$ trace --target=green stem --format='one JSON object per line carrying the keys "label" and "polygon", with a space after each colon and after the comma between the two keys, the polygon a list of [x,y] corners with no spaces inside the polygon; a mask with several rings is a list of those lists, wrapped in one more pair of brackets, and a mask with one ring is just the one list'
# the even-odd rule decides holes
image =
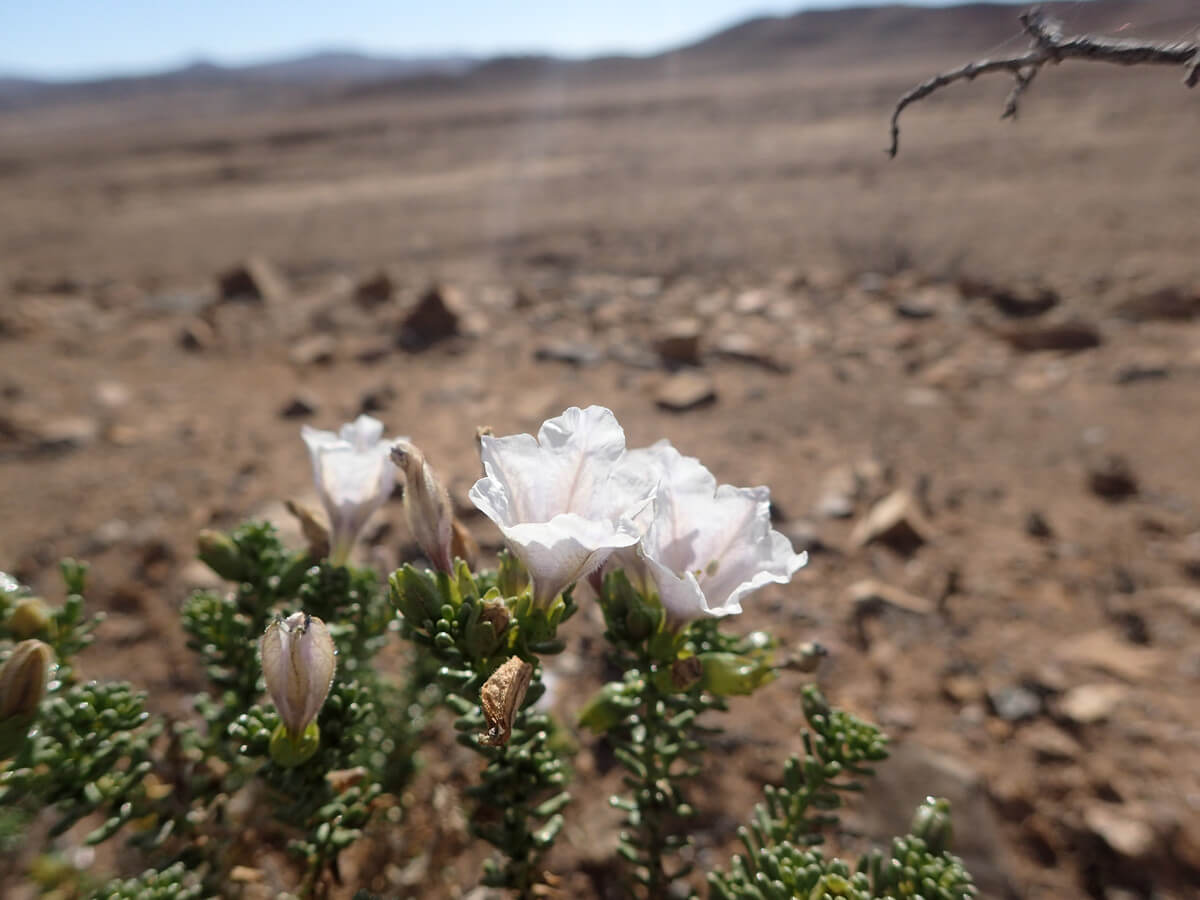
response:
{"label": "green stem", "polygon": [[640,811],[640,845],[645,849],[647,873],[646,885],[648,900],[659,900],[665,896],[670,884],[663,862],[666,845],[661,814],[667,797],[662,793],[660,785],[668,776],[658,751],[658,743],[662,721],[660,695],[651,678],[651,668],[648,660],[642,658],[642,672],[646,688],[640,716],[645,733],[641,749],[641,761],[646,770],[638,798],[644,798]]}

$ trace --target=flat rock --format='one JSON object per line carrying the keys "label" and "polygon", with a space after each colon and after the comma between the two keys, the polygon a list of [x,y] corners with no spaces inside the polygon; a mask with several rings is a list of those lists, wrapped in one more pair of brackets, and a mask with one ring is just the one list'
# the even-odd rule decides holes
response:
{"label": "flat rock", "polygon": [[1084,684],[1072,688],[1056,700],[1054,708],[1058,715],[1076,725],[1087,725],[1108,720],[1128,694],[1128,689],[1121,685],[1111,684]]}
{"label": "flat rock", "polygon": [[333,361],[337,350],[337,340],[331,335],[321,334],[303,338],[294,344],[289,351],[289,360],[296,366],[326,365]]}
{"label": "flat rock", "polygon": [[460,329],[461,301],[456,292],[443,286],[435,285],[428,288],[402,318],[397,342],[402,348],[411,350],[420,349],[458,334]]}
{"label": "flat rock", "polygon": [[875,504],[863,519],[856,524],[850,539],[853,546],[861,547],[874,543],[882,543],[903,554],[910,554],[930,540],[932,530],[921,513],[915,500],[909,492],[899,489]]}
{"label": "flat rock", "polygon": [[1138,862],[1148,859],[1156,849],[1158,839],[1152,826],[1136,818],[1123,806],[1094,802],[1086,807],[1083,814],[1084,825],[1090,833],[1099,838],[1114,852],[1129,861]]}
{"label": "flat rock", "polygon": [[1095,668],[1134,684],[1153,678],[1163,661],[1161,653],[1151,648],[1136,646],[1121,639],[1107,629],[1099,629],[1063,643],[1057,654],[1059,661]]}
{"label": "flat rock", "polygon": [[100,436],[100,427],[98,422],[92,418],[81,416],[70,416],[39,423],[31,428],[34,447],[38,452],[55,453],[80,449],[93,443]]}
{"label": "flat rock", "polygon": [[679,366],[684,365],[693,366],[700,365],[701,345],[703,330],[699,320],[692,318],[683,318],[672,321],[655,336],[652,346],[663,362],[670,366]]}
{"label": "flat rock", "polygon": [[1200,290],[1171,286],[1139,296],[1130,298],[1118,304],[1114,311],[1119,318],[1135,322],[1160,321],[1189,321],[1200,317]]}
{"label": "flat rock", "polygon": [[604,359],[604,353],[594,344],[587,341],[551,340],[540,344],[534,351],[534,359],[540,361],[560,362],[580,367],[599,363]]}
{"label": "flat rock", "polygon": [[999,336],[1015,349],[1021,352],[1035,352],[1050,351],[1077,352],[1101,346],[1102,340],[1100,332],[1094,325],[1081,319],[1072,319],[1057,323],[1040,325],[1008,330],[999,332]]}
{"label": "flat rock", "polygon": [[673,412],[682,412],[707,406],[717,402],[717,393],[712,378],[703,372],[685,371],[667,378],[660,386],[656,394],[655,401],[659,408]]}
{"label": "flat rock", "polygon": [[856,616],[878,611],[887,607],[918,615],[929,615],[936,611],[935,605],[930,601],[899,588],[874,579],[865,579],[854,583],[849,587],[847,592]]}
{"label": "flat rock", "polygon": [[183,349],[189,352],[200,352],[208,349],[213,345],[215,338],[214,330],[209,323],[201,319],[195,319],[181,326],[177,334],[177,343]]}
{"label": "flat rock", "polygon": [[739,332],[732,332],[721,335],[714,341],[711,348],[713,354],[719,357],[759,367],[771,372],[782,373],[790,371],[790,365],[774,356],[771,352],[750,336]]}
{"label": "flat rock", "polygon": [[848,518],[853,516],[860,491],[860,482],[854,467],[845,463],[829,470],[822,479],[819,496],[814,507],[816,513],[825,518]]}
{"label": "flat rock", "polygon": [[218,295],[222,301],[238,302],[276,303],[287,298],[289,291],[286,281],[272,263],[261,257],[252,257],[218,275]]}
{"label": "flat rock", "polygon": [[1062,729],[1046,721],[1039,721],[1030,724],[1019,732],[1021,742],[1032,750],[1038,760],[1044,762],[1067,762],[1075,760],[1083,753],[1083,748],[1079,741]]}
{"label": "flat rock", "polygon": [[985,297],[997,311],[1008,318],[1028,318],[1043,315],[1060,304],[1059,294],[1049,286],[1032,283],[1002,286],[984,282],[966,280],[960,283],[960,287],[968,297]]}

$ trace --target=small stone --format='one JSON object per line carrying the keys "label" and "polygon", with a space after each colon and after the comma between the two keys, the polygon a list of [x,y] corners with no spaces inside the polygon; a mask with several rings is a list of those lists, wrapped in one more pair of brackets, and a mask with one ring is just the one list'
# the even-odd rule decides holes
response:
{"label": "small stone", "polygon": [[337,347],[337,340],[331,335],[320,334],[304,338],[293,345],[289,352],[289,359],[294,365],[302,367],[314,365],[326,365],[333,362]]}
{"label": "small stone", "polygon": [[369,310],[388,303],[392,300],[395,288],[393,282],[386,272],[382,271],[358,283],[354,290],[354,300],[361,308]]}
{"label": "small stone", "polygon": [[1156,381],[1168,378],[1170,374],[1170,367],[1166,362],[1147,359],[1131,362],[1118,369],[1113,379],[1115,384],[1123,386],[1149,381]]}
{"label": "small stone", "polygon": [[685,371],[667,378],[660,386],[656,394],[655,402],[659,408],[673,412],[682,412],[707,406],[716,402],[717,394],[713,380],[705,373],[693,371]]}
{"label": "small stone", "polygon": [[1162,655],[1154,649],[1132,645],[1122,640],[1106,629],[1102,628],[1063,643],[1057,657],[1063,662],[1092,667],[1134,684],[1152,679],[1163,662]]}
{"label": "small stone", "polygon": [[367,365],[375,364],[387,358],[393,352],[394,342],[388,339],[376,338],[367,338],[367,339],[354,342],[348,354],[357,362]]}
{"label": "small stone", "polygon": [[384,384],[377,387],[364,391],[360,399],[359,412],[363,414],[373,414],[387,410],[395,400],[396,393],[392,385]]}
{"label": "small stone", "polygon": [[288,419],[309,417],[316,414],[319,408],[319,404],[316,398],[308,393],[297,393],[280,410],[281,417]]}
{"label": "small stone", "polygon": [[1093,493],[1111,502],[1121,501],[1137,494],[1138,490],[1137,480],[1129,463],[1125,458],[1114,454],[1110,454],[1090,465],[1087,474],[1088,486]]}
{"label": "small stone", "polygon": [[116,381],[106,380],[98,383],[93,390],[93,397],[97,405],[103,409],[110,412],[118,410],[128,405],[132,394],[125,385]]}
{"label": "small stone", "polygon": [[1000,687],[988,691],[988,701],[994,713],[1003,720],[1012,722],[1035,718],[1042,710],[1042,701],[1039,695],[1028,688],[1018,685]]}
{"label": "small stone", "polygon": [[983,683],[977,676],[966,673],[949,674],[941,681],[941,689],[946,696],[957,703],[965,705],[982,702],[987,697],[987,692]]}
{"label": "small stone", "polygon": [[914,498],[907,491],[900,490],[894,492],[875,504],[864,518],[857,523],[850,537],[852,545],[860,548],[872,543],[882,543],[903,554],[909,555],[930,539],[932,532],[920,511]]}
{"label": "small stone", "polygon": [[52,453],[76,450],[91,444],[98,438],[100,431],[98,423],[92,418],[76,416],[57,419],[38,425],[34,432],[35,448],[40,452]]}
{"label": "small stone", "polygon": [[821,483],[820,494],[814,508],[817,514],[826,518],[848,518],[853,515],[860,490],[860,482],[854,467],[847,465],[840,465],[827,472]]}
{"label": "small stone", "polygon": [[1042,513],[1036,510],[1032,510],[1026,515],[1025,526],[1025,533],[1029,536],[1041,540],[1048,539],[1053,537],[1053,530]]}
{"label": "small stone", "polygon": [[1033,352],[1052,351],[1077,352],[1098,347],[1102,342],[1102,337],[1094,325],[1079,319],[1074,319],[1058,323],[1001,332],[1000,336],[1019,352]]}
{"label": "small stone", "polygon": [[770,295],[766,290],[754,289],[741,292],[734,300],[733,308],[736,313],[743,315],[752,315],[764,313],[771,299]]}
{"label": "small stone", "polygon": [[430,287],[407,313],[401,322],[398,343],[404,349],[417,350],[459,334],[461,300],[457,294],[446,287],[435,285]]}
{"label": "small stone", "polygon": [[1145,860],[1153,853],[1158,842],[1154,829],[1149,824],[1132,817],[1126,808],[1102,803],[1092,803],[1085,810],[1083,816],[1084,824],[1091,833],[1099,838],[1113,851],[1128,860],[1136,862]]}
{"label": "small stone", "polygon": [[700,322],[692,317],[673,321],[654,338],[652,346],[663,362],[670,366],[695,366],[700,364],[702,329]]}
{"label": "small stone", "polygon": [[776,358],[749,335],[734,332],[722,335],[713,342],[712,351],[716,356],[760,367],[772,372],[783,373],[790,371],[790,365]]}
{"label": "small stone", "polygon": [[534,353],[534,359],[538,361],[546,361],[559,362],[581,367],[599,363],[604,357],[603,352],[593,344],[589,342],[562,340],[551,340],[537,347]]}
{"label": "small stone", "polygon": [[1085,684],[1070,689],[1055,703],[1055,711],[1063,718],[1077,725],[1088,725],[1104,721],[1110,718],[1117,707],[1127,695],[1127,689],[1120,685],[1110,684]]}
{"label": "small stone", "polygon": [[857,617],[875,612],[887,607],[918,615],[929,615],[937,610],[931,601],[874,579],[865,579],[854,583],[847,591],[852,602],[854,614]]}
{"label": "small stone", "polygon": [[266,259],[259,257],[253,257],[221,274],[218,278],[218,289],[221,300],[235,302],[275,303],[286,299],[289,293],[287,283],[275,267]]}
{"label": "small stone", "polygon": [[1046,721],[1039,721],[1031,724],[1019,732],[1022,742],[1033,751],[1039,762],[1067,762],[1075,760],[1081,755],[1083,748],[1077,740],[1065,731]]}
{"label": "small stone", "polygon": [[1176,287],[1167,287],[1142,296],[1129,299],[1117,305],[1115,312],[1118,317],[1132,322],[1163,321],[1188,321],[1200,317],[1200,291],[1183,289]]}
{"label": "small stone", "polygon": [[180,327],[177,337],[177,342],[182,349],[191,352],[200,352],[208,349],[214,344],[215,336],[212,326],[207,322],[201,319],[194,319]]}
{"label": "small stone", "polygon": [[1024,285],[1017,287],[990,287],[986,292],[986,296],[996,310],[1009,318],[1028,318],[1042,315],[1059,305],[1060,297],[1054,289],[1043,285]]}

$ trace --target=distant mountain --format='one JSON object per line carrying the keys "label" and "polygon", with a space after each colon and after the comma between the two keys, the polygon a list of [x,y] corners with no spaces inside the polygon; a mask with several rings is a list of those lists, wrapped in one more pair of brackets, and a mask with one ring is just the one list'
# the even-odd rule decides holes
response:
{"label": "distant mountain", "polygon": [[[18,77],[0,77],[0,109],[25,108],[46,103],[90,101],[197,90],[305,88],[322,91],[366,93],[509,84],[548,76],[582,80],[599,77],[632,77],[670,67],[674,75],[778,66],[802,60],[825,63],[874,63],[906,57],[976,54],[999,46],[1012,51],[1023,45],[1016,18],[1021,6],[992,2],[945,7],[894,5],[805,11],[786,16],[765,16],[747,20],[696,42],[652,56],[628,57],[617,56],[571,61],[540,55],[499,57],[485,61],[459,55],[424,57],[383,57],[346,50],[330,50],[272,62],[230,68],[202,61],[169,72],[69,83],[49,83]],[[1040,5],[1066,22],[1068,32],[1113,33],[1146,37],[1177,37],[1200,24],[1199,0],[1061,0]]]}

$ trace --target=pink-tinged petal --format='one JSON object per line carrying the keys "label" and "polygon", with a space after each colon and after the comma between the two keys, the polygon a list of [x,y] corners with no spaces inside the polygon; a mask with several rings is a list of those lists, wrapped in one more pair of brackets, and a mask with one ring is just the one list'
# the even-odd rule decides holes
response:
{"label": "pink-tinged petal", "polygon": [[613,549],[633,546],[641,533],[631,519],[645,507],[653,493],[653,479],[623,467],[625,434],[610,410],[594,406],[586,409],[572,408],[543,424],[536,439],[528,435],[481,438],[481,456],[486,474],[470,490],[472,502],[501,528],[510,546],[529,568],[539,602],[548,602],[562,590],[604,562]]}

